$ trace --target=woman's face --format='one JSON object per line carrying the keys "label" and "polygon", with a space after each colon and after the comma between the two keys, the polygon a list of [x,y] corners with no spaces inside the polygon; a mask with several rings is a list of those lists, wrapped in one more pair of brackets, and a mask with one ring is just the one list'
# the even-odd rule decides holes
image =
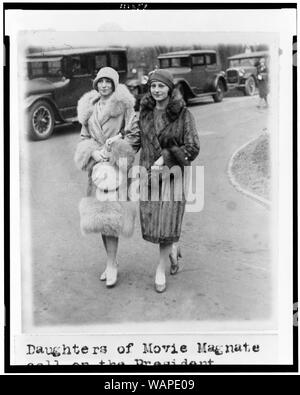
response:
{"label": "woman's face", "polygon": [[102,96],[106,97],[110,96],[113,92],[113,82],[108,78],[102,78],[98,81],[97,86],[98,90],[101,95]]}
{"label": "woman's face", "polygon": [[163,101],[167,99],[169,95],[169,87],[165,84],[163,82],[157,81],[152,81],[150,87],[150,92],[153,98],[158,102]]}

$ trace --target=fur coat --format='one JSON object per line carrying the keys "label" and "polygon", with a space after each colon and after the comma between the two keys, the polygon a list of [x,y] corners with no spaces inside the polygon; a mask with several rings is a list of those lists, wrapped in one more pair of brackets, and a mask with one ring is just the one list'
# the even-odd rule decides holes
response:
{"label": "fur coat", "polygon": [[[102,149],[107,139],[116,135],[121,132],[124,139],[117,140],[112,143],[109,163],[125,175],[124,179],[127,180],[128,171],[134,161],[134,154],[139,149],[140,139],[139,129],[134,110],[134,99],[126,87],[120,84],[114,92],[101,113],[101,120],[99,118],[100,130],[93,129],[90,122],[94,107],[98,103],[100,96],[96,89],[85,94],[78,102],[78,119],[82,126],[80,140],[76,148],[74,159],[76,166],[81,170],[88,171],[88,189],[87,196],[82,199],[79,205],[80,219],[81,230],[83,234],[96,233],[100,233],[104,235],[117,237],[122,236],[129,237],[133,234],[136,212],[136,203],[129,201],[114,200],[101,201],[96,198],[96,187],[93,183],[91,178],[93,167],[97,163],[92,156],[93,151]],[[126,158],[127,167],[123,166],[122,158]]]}
{"label": "fur coat", "polygon": [[[166,109],[161,115],[160,123],[155,122],[155,102],[151,95],[147,94],[141,101],[140,117],[141,139],[141,146],[140,165],[146,167],[150,181],[152,177],[152,172],[151,167],[161,155],[164,159],[164,164],[170,168],[176,166],[182,170],[185,166],[189,166],[199,153],[200,146],[199,139],[193,116],[186,107],[177,89],[173,91]],[[156,183],[157,187],[153,186],[152,182],[148,182],[149,193],[158,187],[160,199],[159,201],[149,199],[144,201],[140,200],[140,219],[142,235],[145,240],[155,243],[170,243],[177,242],[180,237],[183,218],[185,207],[185,193],[180,191],[184,190],[184,177],[174,175],[169,184],[162,178],[161,182]],[[176,189],[180,194],[180,199],[175,193]],[[163,196],[168,196],[167,200]],[[155,127],[160,128],[157,131]],[[165,194],[166,190],[169,194]]]}
{"label": "fur coat", "polygon": [[177,89],[174,89],[163,117],[163,122],[160,129],[155,131],[154,116],[155,101],[150,94],[145,95],[141,102],[140,114],[141,142],[142,150],[140,158],[140,165],[144,166],[149,170],[155,161],[162,155],[164,158],[164,164],[170,167],[174,165],[178,165],[182,167],[187,166],[195,159],[199,152],[200,148],[199,138],[196,128],[195,121],[193,116],[186,107],[185,103]]}

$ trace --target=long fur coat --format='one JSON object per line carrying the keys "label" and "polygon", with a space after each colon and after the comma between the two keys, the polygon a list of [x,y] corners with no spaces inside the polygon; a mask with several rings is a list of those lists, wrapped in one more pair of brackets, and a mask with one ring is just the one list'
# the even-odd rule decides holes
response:
{"label": "long fur coat", "polygon": [[[141,144],[142,148],[140,158],[140,165],[145,167],[148,170],[149,180],[153,177],[151,167],[161,155],[164,159],[164,164],[170,168],[176,166],[182,168],[191,164],[198,154],[200,147],[199,139],[194,119],[192,115],[186,107],[178,91],[175,89],[172,93],[165,112],[161,116],[160,122],[155,122],[155,107],[156,103],[150,94],[146,95],[141,102],[140,118],[141,136]],[[177,242],[180,238],[182,222],[185,208],[185,194],[181,192],[181,186],[183,190],[183,177],[174,175],[170,182],[168,199],[164,199],[166,183],[162,178],[162,182],[157,185],[159,191],[160,201],[154,201],[148,200],[140,202],[140,219],[143,238],[148,241],[155,243],[170,243]],[[149,183],[149,191],[155,189],[152,183]],[[180,199],[176,197],[175,191],[180,191]]]}
{"label": "long fur coat", "polygon": [[155,130],[154,115],[155,101],[150,94],[145,95],[141,102],[140,117],[139,117],[141,132],[141,146],[143,147],[140,158],[140,165],[144,166],[149,170],[154,163],[162,154],[165,165],[171,167],[175,165],[184,166],[188,166],[195,159],[199,152],[200,148],[200,144],[194,118],[190,111],[186,108],[185,103],[177,89],[174,89],[165,112],[162,117],[162,122],[160,130]]}
{"label": "long fur coat", "polygon": [[[134,161],[134,154],[139,149],[140,139],[139,129],[134,110],[134,99],[126,87],[120,84],[112,95],[108,103],[106,104],[99,120],[100,126],[100,130],[92,129],[90,121],[95,106],[100,98],[99,93],[95,90],[86,93],[78,102],[78,120],[82,124],[81,135],[81,139],[77,145],[74,160],[79,170],[88,170],[88,196],[83,198],[79,204],[80,220],[81,230],[83,234],[95,233],[100,233],[104,235],[117,237],[121,236],[130,237],[133,233],[136,214],[136,202],[126,201],[99,201],[96,197],[96,187],[92,184],[92,180],[91,176],[93,167],[96,163],[92,156],[93,150],[101,150],[107,139],[116,135],[121,132],[124,138],[112,143],[109,163],[114,166],[125,175],[124,179],[127,180],[127,174]],[[125,167],[122,158],[127,158],[127,164]]]}

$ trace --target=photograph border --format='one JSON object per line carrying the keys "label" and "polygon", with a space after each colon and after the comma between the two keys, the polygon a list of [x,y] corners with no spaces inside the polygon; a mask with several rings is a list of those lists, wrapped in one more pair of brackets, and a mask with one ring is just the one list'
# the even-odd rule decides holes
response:
{"label": "photograph border", "polygon": [[[9,99],[10,87],[10,43],[9,36],[5,36],[5,11],[14,9],[31,10],[118,10],[136,10],[138,6],[148,6],[144,11],[167,9],[174,10],[184,9],[189,10],[195,9],[200,10],[216,9],[220,10],[241,9],[269,9],[298,8],[296,3],[204,3],[92,3],[3,3],[3,34],[5,49],[5,60],[3,82],[4,92],[3,96],[4,114],[4,131],[3,135],[4,153],[4,297],[5,307],[4,352],[4,368],[6,373],[142,373],[158,372],[171,373],[183,373],[258,372],[298,372],[298,326],[293,325],[293,364],[287,365],[234,365],[188,366],[184,367],[179,365],[141,366],[131,365],[101,366],[97,365],[79,366],[66,365],[52,366],[36,366],[12,365],[10,357],[11,348],[10,305],[10,184],[10,107]],[[292,140],[293,148],[292,168],[293,182],[293,206],[292,210],[293,220],[293,302],[298,304],[298,250],[297,246],[298,238],[298,210],[297,206],[298,200],[297,175],[297,68],[294,64],[292,76],[293,80],[292,92],[293,96],[293,136]],[[297,42],[297,36],[293,36],[293,43]],[[140,375],[141,379],[146,376]],[[198,377],[192,375],[188,377]]]}

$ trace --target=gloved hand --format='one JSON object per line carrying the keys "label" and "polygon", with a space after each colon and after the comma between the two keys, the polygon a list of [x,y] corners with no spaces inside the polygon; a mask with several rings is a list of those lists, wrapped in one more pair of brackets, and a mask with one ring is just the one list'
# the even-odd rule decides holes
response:
{"label": "gloved hand", "polygon": [[174,146],[178,146],[178,144],[175,138],[173,137],[168,137],[168,136],[164,138],[161,141],[161,147],[164,148],[170,148]]}
{"label": "gloved hand", "polygon": [[115,141],[122,138],[122,134],[120,133],[117,135],[107,139],[105,145],[107,150],[110,151],[111,147],[111,144]]}
{"label": "gloved hand", "polygon": [[100,149],[102,150],[97,150],[93,151],[92,155],[93,159],[97,162],[105,162],[109,160],[109,157],[107,151],[104,149]]}

